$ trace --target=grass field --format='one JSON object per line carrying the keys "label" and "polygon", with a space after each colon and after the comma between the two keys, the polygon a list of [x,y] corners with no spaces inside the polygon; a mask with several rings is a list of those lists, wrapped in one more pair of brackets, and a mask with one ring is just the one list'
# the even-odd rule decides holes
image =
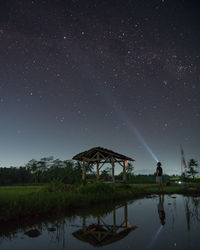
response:
{"label": "grass field", "polygon": [[[89,184],[76,186],[60,184],[51,184],[47,186],[32,186],[0,187],[0,222],[3,222],[11,220],[17,220],[29,218],[33,218],[43,216],[60,215],[76,208],[86,208],[92,204],[96,204],[104,202],[111,202],[136,198],[151,194],[158,194],[158,187],[154,184],[133,184],[129,185],[119,184],[114,185],[100,182],[95,182]],[[176,185],[164,187],[164,192],[170,194],[179,193],[200,195],[200,184],[186,184],[184,185]]]}

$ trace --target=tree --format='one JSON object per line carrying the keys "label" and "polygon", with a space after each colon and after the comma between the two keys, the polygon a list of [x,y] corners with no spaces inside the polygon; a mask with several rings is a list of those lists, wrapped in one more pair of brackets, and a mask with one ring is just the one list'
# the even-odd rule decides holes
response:
{"label": "tree", "polygon": [[126,170],[127,171],[127,175],[131,176],[135,174],[133,172],[134,170],[134,165],[133,167],[132,163],[128,162]]}
{"label": "tree", "polygon": [[32,174],[34,182],[38,182],[39,184],[43,178],[45,174],[48,170],[52,164],[53,161],[53,157],[51,156],[49,157],[42,158],[38,161],[34,159],[30,160],[26,165],[26,169]]}
{"label": "tree", "polygon": [[[130,181],[134,176],[133,170],[134,172],[134,167],[132,163],[128,162],[127,166],[126,167],[126,172],[127,180]],[[123,178],[123,170],[122,173],[121,171],[117,177],[117,179],[122,180]]]}
{"label": "tree", "polygon": [[187,169],[189,170],[186,171],[189,177],[190,177],[191,175],[194,180],[195,176],[198,172],[199,165],[198,164],[197,160],[193,159],[190,159],[188,163]]}
{"label": "tree", "polygon": [[101,175],[100,177],[104,180],[106,181],[110,181],[112,179],[111,176],[111,170],[108,166],[106,169],[102,170]]}
{"label": "tree", "polygon": [[34,181],[34,182],[38,181],[38,177],[37,166],[37,160],[33,159],[29,161],[26,165],[26,169],[32,174]]}

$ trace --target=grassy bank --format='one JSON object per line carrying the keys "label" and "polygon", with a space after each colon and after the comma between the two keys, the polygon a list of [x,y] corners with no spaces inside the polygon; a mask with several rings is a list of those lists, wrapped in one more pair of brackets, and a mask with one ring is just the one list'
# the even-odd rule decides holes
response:
{"label": "grassy bank", "polygon": [[[107,184],[99,182],[77,186],[58,184],[53,184],[41,187],[0,187],[0,222],[12,220],[28,219],[43,216],[52,216],[65,214],[77,208],[85,208],[97,203],[108,202],[116,202],[116,201],[132,199],[158,193],[158,189],[156,185],[148,184],[117,185]],[[200,195],[200,184],[186,184],[184,185],[168,186],[164,187],[164,192],[167,194],[172,194],[176,193]]]}

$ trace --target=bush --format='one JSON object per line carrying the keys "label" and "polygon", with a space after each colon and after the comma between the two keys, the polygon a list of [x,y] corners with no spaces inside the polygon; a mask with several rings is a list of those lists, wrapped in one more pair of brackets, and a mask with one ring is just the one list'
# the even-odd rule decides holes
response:
{"label": "bush", "polygon": [[87,183],[89,184],[79,186],[78,190],[79,192],[84,194],[89,193],[97,194],[102,193],[111,193],[115,192],[115,188],[110,184],[99,182],[94,182],[92,183]]}
{"label": "bush", "polygon": [[45,186],[45,190],[49,192],[62,192],[66,191],[66,192],[68,191],[72,192],[70,191],[74,191],[76,190],[74,186],[70,184],[64,184],[58,180],[55,180]]}

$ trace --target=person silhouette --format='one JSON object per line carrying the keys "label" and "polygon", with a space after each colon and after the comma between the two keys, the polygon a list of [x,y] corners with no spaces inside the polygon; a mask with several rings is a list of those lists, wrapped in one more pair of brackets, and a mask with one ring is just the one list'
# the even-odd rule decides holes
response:
{"label": "person silhouette", "polygon": [[158,183],[158,187],[160,192],[162,191],[163,193],[163,182],[162,177],[163,171],[161,165],[162,165],[161,162],[159,162],[157,163],[156,176],[156,182]]}
{"label": "person silhouette", "polygon": [[160,222],[163,227],[165,224],[165,220],[166,216],[165,218],[164,203],[164,195],[162,194],[163,195],[159,195],[158,211]]}

